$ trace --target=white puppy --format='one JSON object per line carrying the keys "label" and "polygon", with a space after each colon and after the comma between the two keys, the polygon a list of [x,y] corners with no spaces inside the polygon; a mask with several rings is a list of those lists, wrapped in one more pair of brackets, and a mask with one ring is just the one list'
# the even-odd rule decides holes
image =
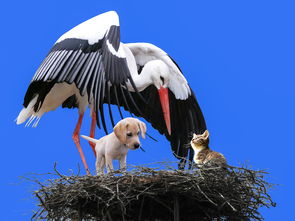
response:
{"label": "white puppy", "polygon": [[105,136],[98,140],[82,135],[81,136],[87,140],[96,144],[95,148],[96,154],[96,166],[97,174],[103,173],[105,165],[109,173],[113,169],[113,165],[112,161],[115,159],[118,159],[120,163],[120,169],[126,168],[126,161],[128,149],[134,150],[139,148],[140,146],[139,136],[139,132],[141,132],[141,137],[145,138],[146,131],[146,127],[145,123],[137,119],[133,118],[125,118],[117,123],[114,128],[114,132],[110,133],[111,134]]}

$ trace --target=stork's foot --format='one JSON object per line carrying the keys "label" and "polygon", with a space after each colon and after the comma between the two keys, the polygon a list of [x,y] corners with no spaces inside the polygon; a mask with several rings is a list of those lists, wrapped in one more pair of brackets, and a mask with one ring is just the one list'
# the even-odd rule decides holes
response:
{"label": "stork's foot", "polygon": [[187,160],[183,159],[179,161],[181,162],[178,163],[178,169],[180,170],[184,170],[185,169],[186,161]]}

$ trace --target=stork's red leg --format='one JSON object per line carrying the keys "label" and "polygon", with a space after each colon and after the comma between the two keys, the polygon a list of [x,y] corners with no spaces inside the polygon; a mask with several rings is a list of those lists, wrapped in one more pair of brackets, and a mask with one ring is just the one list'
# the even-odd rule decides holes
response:
{"label": "stork's red leg", "polygon": [[[95,134],[96,122],[96,113],[93,111],[92,110],[91,116],[92,120],[91,124],[90,135],[91,138],[94,138]],[[92,149],[95,156],[96,156],[95,145],[94,143],[90,142],[89,143]]]}
{"label": "stork's red leg", "polygon": [[87,174],[88,175],[90,175],[89,167],[88,166],[82,149],[80,143],[80,139],[79,135],[82,122],[83,116],[83,114],[79,114],[78,122],[77,123],[72,137],[76,146],[78,150],[82,161]]}

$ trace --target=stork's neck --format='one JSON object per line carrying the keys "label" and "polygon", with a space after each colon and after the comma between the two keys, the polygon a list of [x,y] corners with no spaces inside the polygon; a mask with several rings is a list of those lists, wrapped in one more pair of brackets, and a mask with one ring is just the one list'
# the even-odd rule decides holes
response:
{"label": "stork's neck", "polygon": [[[151,60],[146,63],[143,68],[140,74],[138,74],[138,72],[131,71],[131,75],[134,83],[138,90],[138,91],[142,91],[143,90],[152,84],[158,89],[160,89],[160,87],[167,87],[168,79],[169,73],[168,75],[169,70],[168,67],[163,61],[159,60]],[[128,83],[127,86],[130,91],[134,91],[134,90],[130,83]]]}
{"label": "stork's neck", "polygon": [[[151,58],[143,56],[142,58],[138,60],[139,65],[143,65],[143,68],[140,74],[138,74],[137,65],[137,63],[134,56],[131,51],[127,46],[123,45],[124,51],[125,51],[128,68],[138,91],[142,91],[143,90],[147,87],[152,84],[158,89],[163,86],[163,87],[167,87],[168,85],[169,68],[166,63],[159,59]],[[133,91],[135,91],[129,81],[127,84],[128,90]],[[160,79],[165,79],[165,83],[163,80]]]}
{"label": "stork's neck", "polygon": [[[167,87],[168,82],[169,78],[169,69],[167,65],[161,60],[156,59],[158,60],[152,60],[147,62],[144,66],[140,74],[132,72],[131,73],[134,82],[138,90],[141,91],[145,89],[147,87],[152,84],[158,89],[162,87]],[[130,90],[132,90],[131,87]]]}
{"label": "stork's neck", "polygon": [[[152,78],[151,77],[151,73],[146,71],[143,69],[141,73],[142,74],[132,74],[132,78],[135,85],[136,86],[138,91],[142,91],[150,85],[153,84]],[[127,84],[127,86],[130,91],[134,91],[134,89],[130,83],[129,81]]]}
{"label": "stork's neck", "polygon": [[[124,51],[125,51],[128,68],[132,77],[134,83],[137,88],[138,91],[142,91],[143,90],[152,83],[151,73],[149,73],[145,67],[144,65],[144,67],[141,73],[142,74],[138,74],[137,66],[135,58],[131,51],[127,46],[123,45]],[[127,82],[127,87],[129,91],[134,91],[134,89],[130,82]]]}

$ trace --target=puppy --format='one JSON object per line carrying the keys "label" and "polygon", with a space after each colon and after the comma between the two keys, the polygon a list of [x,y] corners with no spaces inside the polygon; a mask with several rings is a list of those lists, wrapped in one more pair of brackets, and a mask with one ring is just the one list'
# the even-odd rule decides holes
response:
{"label": "puppy", "polygon": [[113,165],[112,161],[115,159],[118,159],[120,163],[120,169],[126,169],[126,163],[127,153],[129,149],[134,150],[140,148],[139,132],[144,139],[146,132],[146,127],[145,123],[137,119],[133,118],[125,118],[117,123],[114,128],[114,132],[110,134],[105,136],[98,140],[91,138],[87,136],[81,135],[83,138],[96,144],[95,148],[96,152],[96,166],[97,174],[103,174],[105,165],[108,173],[113,169]]}

